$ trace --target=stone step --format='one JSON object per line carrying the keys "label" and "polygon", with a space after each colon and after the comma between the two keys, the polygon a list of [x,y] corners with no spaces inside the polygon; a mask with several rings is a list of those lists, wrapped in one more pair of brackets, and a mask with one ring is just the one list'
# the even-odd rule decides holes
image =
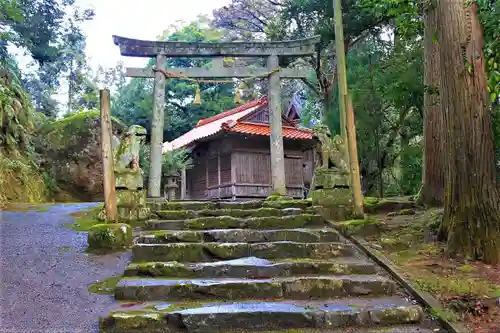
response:
{"label": "stone step", "polygon": [[136,240],[136,243],[151,244],[161,244],[183,242],[193,242],[197,243],[204,242],[214,242],[235,243],[244,242],[253,243],[283,241],[310,242],[337,242],[341,240],[339,233],[335,230],[331,228],[324,228],[320,229],[284,229],[272,230],[240,229],[198,230],[177,231],[167,230],[161,230],[142,233]]}
{"label": "stone step", "polygon": [[292,261],[271,261],[254,257],[250,257],[235,260],[204,263],[182,264],[178,262],[160,262],[132,263],[126,269],[124,275],[129,276],[163,277],[178,278],[256,278],[287,277],[303,275],[336,275],[359,274],[376,274],[376,267],[374,264],[354,258],[339,258],[334,261],[330,260],[320,260],[316,261],[308,259],[299,259]]}
{"label": "stone step", "polygon": [[279,241],[281,242],[261,243],[181,243],[159,244],[135,244],[132,249],[134,260],[138,262],[159,261],[202,262],[210,262],[243,258],[252,256],[267,259],[296,258],[323,259],[330,259],[345,256],[351,256],[355,254],[355,249],[352,245],[345,243],[305,243],[301,242]]}
{"label": "stone step", "polygon": [[[421,307],[399,297],[388,297],[386,298],[362,299],[362,298],[313,301],[247,302],[225,303],[154,303],[133,307],[126,310],[121,309],[112,312],[105,318],[100,318],[100,329],[102,333],[117,333],[160,332],[164,333],[185,332],[189,333],[244,332],[250,330],[254,332],[284,332],[288,330],[302,329],[306,333],[309,328],[315,333],[322,329],[324,333],[331,332],[339,333],[339,328],[361,329],[356,333],[377,331],[372,326],[383,327],[389,325],[409,325],[421,322],[424,316]],[[390,333],[415,333],[419,331],[396,331]],[[361,330],[364,326],[367,330]]]}
{"label": "stone step", "polygon": [[227,209],[246,209],[273,208],[279,209],[294,208],[299,208],[304,209],[312,206],[312,200],[290,200],[274,201],[254,200],[252,201],[245,201],[237,202],[229,201],[225,202],[221,201],[184,201],[162,202],[149,203],[149,207],[154,211],[169,210],[177,211],[196,210],[194,211],[204,210]]}
{"label": "stone step", "polygon": [[326,227],[325,221],[320,215],[308,214],[303,214],[299,215],[276,217],[278,216],[242,218],[237,218],[229,216],[207,217],[201,217],[192,219],[180,220],[150,220],[146,222],[146,229],[152,229],[177,230],[184,230],[188,229],[197,230],[220,229],[242,229],[246,228],[251,229],[289,229],[315,227]]}
{"label": "stone step", "polygon": [[305,213],[314,214],[315,210],[310,207],[305,209],[299,208],[287,208],[283,209],[271,208],[264,208],[250,209],[214,209],[192,210],[160,210],[155,213],[160,219],[167,220],[175,220],[190,219],[200,217],[207,217],[228,216],[241,218],[246,217],[262,217],[275,216],[279,217],[284,216],[299,215]]}
{"label": "stone step", "polygon": [[376,296],[391,295],[396,292],[396,284],[392,281],[377,275],[354,275],[350,276],[326,276],[292,277],[269,279],[195,279],[187,280],[152,278],[124,278],[117,284],[114,297],[118,300],[143,301],[174,300],[210,300],[223,299],[227,300],[250,299],[320,299],[353,296]]}

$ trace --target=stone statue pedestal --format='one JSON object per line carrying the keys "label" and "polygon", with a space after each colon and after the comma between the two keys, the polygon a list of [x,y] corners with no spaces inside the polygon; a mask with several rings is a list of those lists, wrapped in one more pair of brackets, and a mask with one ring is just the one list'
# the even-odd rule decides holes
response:
{"label": "stone statue pedestal", "polygon": [[352,191],[350,185],[350,178],[348,174],[341,174],[337,169],[327,169],[319,168],[315,171],[314,182],[315,189],[311,193],[311,198],[314,206],[321,206],[320,213],[325,219],[335,221],[341,221],[348,220],[352,217],[353,211],[353,200]]}
{"label": "stone statue pedestal", "polygon": [[118,218],[119,222],[136,221],[145,220],[149,218],[150,210],[147,205],[146,200],[146,190],[140,190],[116,189],[117,200]]}

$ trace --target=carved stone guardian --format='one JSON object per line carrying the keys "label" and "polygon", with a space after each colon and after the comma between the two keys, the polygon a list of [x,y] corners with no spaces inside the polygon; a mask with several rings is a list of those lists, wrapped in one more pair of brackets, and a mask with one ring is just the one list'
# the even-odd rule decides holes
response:
{"label": "carved stone guardian", "polygon": [[146,203],[146,191],[142,189],[144,188],[143,172],[139,164],[140,156],[140,148],[144,141],[147,133],[145,128],[137,125],[131,125],[127,131],[119,142],[115,142],[114,153],[114,168],[116,185],[117,202],[119,221],[130,221],[146,219],[149,213]]}
{"label": "carved stone guardian", "polygon": [[349,159],[347,147],[342,137],[338,135],[332,137],[330,130],[326,125],[320,125],[313,128],[313,139],[316,141],[314,149],[314,153],[315,169],[313,179],[313,189],[312,195],[313,204],[318,205],[323,207],[322,211],[325,218],[335,220],[343,220],[348,219],[351,214],[353,201],[352,197],[350,176],[348,159]]}

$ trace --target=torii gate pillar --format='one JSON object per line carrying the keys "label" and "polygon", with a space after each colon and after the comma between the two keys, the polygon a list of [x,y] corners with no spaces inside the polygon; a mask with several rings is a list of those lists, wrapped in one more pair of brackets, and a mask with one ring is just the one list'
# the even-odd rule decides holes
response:
{"label": "torii gate pillar", "polygon": [[[162,151],[163,143],[164,121],[165,99],[165,85],[166,77],[160,72],[156,72],[154,78],[154,96],[151,123],[150,164],[148,187],[148,196],[152,198],[157,198],[161,196],[162,163]],[[166,62],[166,57],[162,54],[157,54],[156,59],[155,68],[165,68]]]}
{"label": "torii gate pillar", "polygon": [[[285,173],[285,161],[283,139],[281,104],[281,96],[280,75],[279,71],[277,72],[271,73],[268,79],[268,101],[270,132],[270,153],[271,165],[272,187],[273,192],[278,194],[287,195]],[[277,55],[272,55],[267,58],[267,67],[270,72],[277,68],[279,65],[279,59]]]}

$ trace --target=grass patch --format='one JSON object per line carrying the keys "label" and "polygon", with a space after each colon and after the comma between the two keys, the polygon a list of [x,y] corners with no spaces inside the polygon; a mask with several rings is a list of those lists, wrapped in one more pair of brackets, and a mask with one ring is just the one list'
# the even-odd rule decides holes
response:
{"label": "grass patch", "polygon": [[117,284],[122,278],[121,274],[120,276],[116,276],[108,278],[102,281],[92,284],[88,287],[88,291],[92,293],[111,295],[113,295]]}
{"label": "grass patch", "polygon": [[88,209],[75,212],[71,214],[74,220],[74,224],[65,224],[64,226],[76,231],[84,232],[89,231],[90,228],[97,224],[102,223],[102,222],[98,220],[98,215],[103,207],[103,203],[95,207]]}
{"label": "grass patch", "polygon": [[72,246],[62,246],[58,247],[58,248],[61,253],[66,253],[70,251],[71,247]]}
{"label": "grass patch", "polygon": [[494,285],[484,280],[477,278],[473,278],[465,279],[461,276],[455,277],[442,277],[436,274],[431,274],[427,273],[424,277],[420,274],[421,277],[414,276],[413,280],[420,290],[425,291],[434,295],[470,295],[480,297],[493,297],[496,290]]}
{"label": "grass patch", "polygon": [[430,311],[433,316],[441,319],[446,321],[455,322],[459,321],[460,317],[455,312],[448,310],[443,310],[432,308],[431,311]]}

